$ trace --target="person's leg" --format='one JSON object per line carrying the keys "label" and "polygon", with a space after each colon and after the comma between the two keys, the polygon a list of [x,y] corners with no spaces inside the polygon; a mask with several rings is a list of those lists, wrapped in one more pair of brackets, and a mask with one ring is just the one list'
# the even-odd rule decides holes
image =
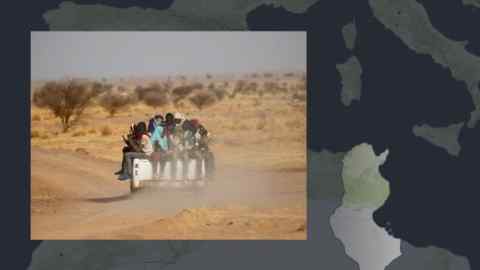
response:
{"label": "person's leg", "polygon": [[122,165],[122,169],[118,179],[121,180],[126,180],[130,178],[129,167],[130,158],[130,154],[132,154],[132,152],[125,152],[123,156]]}
{"label": "person's leg", "polygon": [[201,178],[202,166],[202,156],[200,151],[195,151],[194,154],[194,159],[196,160],[195,177],[196,179],[200,179]]}
{"label": "person's leg", "polygon": [[159,172],[158,174],[159,164],[161,159],[161,155],[162,155],[160,151],[155,151],[157,152],[152,153],[151,159],[152,165],[152,176],[154,179],[158,179],[159,178],[161,174]]}
{"label": "person's leg", "polygon": [[188,154],[187,150],[183,150],[180,157],[179,157],[182,163],[182,175],[184,179],[187,179],[188,173]]}
{"label": "person's leg", "polygon": [[164,177],[163,176],[164,174],[164,171],[166,163],[166,156],[164,153],[161,158],[159,164],[160,162],[160,176]]}
{"label": "person's leg", "polygon": [[177,171],[177,155],[175,152],[171,154],[171,159],[170,157],[171,165],[171,179],[174,180],[176,179]]}
{"label": "person's leg", "polygon": [[208,151],[205,156],[205,161],[206,173],[208,178],[212,178],[215,168],[215,162],[214,157],[212,152]]}
{"label": "person's leg", "polygon": [[117,175],[123,174],[125,166],[126,166],[125,161],[125,153],[129,152],[130,148],[128,146],[124,146],[126,147],[123,147],[122,152],[122,156],[121,169],[118,171],[114,173]]}

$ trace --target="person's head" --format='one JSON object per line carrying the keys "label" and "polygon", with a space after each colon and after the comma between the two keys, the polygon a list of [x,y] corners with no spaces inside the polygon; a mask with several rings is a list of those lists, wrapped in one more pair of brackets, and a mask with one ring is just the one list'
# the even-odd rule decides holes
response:
{"label": "person's head", "polygon": [[175,112],[174,116],[175,120],[175,123],[181,125],[185,119],[185,117],[179,112]]}
{"label": "person's head", "polygon": [[203,125],[200,124],[198,128],[199,133],[201,136],[205,136],[209,133],[208,132]]}
{"label": "person's head", "polygon": [[142,121],[143,122],[139,122],[135,127],[135,136],[138,138],[147,133],[147,127],[146,123]]}
{"label": "person's head", "polygon": [[163,122],[164,119],[162,115],[160,114],[158,114],[154,116],[154,119],[157,125]]}
{"label": "person's head", "polygon": [[152,118],[149,120],[148,127],[148,131],[151,135],[154,131],[156,126],[156,122],[154,118]]}
{"label": "person's head", "polygon": [[190,120],[186,119],[185,119],[181,125],[181,126],[183,130],[187,130],[190,129]]}
{"label": "person's head", "polygon": [[173,124],[175,119],[173,114],[171,113],[167,113],[165,117],[165,122],[168,124]]}
{"label": "person's head", "polygon": [[193,133],[197,132],[197,131],[199,124],[198,120],[196,119],[191,119],[189,120],[185,120],[182,126],[183,131],[184,130],[188,130],[192,132]]}
{"label": "person's head", "polygon": [[199,119],[191,119],[190,122],[193,128],[197,129],[198,128],[200,124],[198,120]]}

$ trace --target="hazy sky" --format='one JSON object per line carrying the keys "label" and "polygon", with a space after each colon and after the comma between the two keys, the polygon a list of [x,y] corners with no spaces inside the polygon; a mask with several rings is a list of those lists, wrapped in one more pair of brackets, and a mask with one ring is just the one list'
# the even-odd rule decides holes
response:
{"label": "hazy sky", "polygon": [[41,79],[58,79],[65,76],[83,77],[138,76],[198,73],[250,72],[254,71],[295,69],[306,70],[306,32],[300,32],[120,32],[47,32],[31,32],[31,76],[32,80]]}

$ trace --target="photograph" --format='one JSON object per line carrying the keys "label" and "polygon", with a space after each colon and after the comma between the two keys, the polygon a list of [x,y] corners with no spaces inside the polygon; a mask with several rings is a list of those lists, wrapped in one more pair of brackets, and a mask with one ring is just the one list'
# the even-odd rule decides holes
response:
{"label": "photograph", "polygon": [[30,110],[30,231],[32,240],[259,240],[307,240],[307,33],[303,31],[230,31],[181,32],[169,31],[31,31]]}

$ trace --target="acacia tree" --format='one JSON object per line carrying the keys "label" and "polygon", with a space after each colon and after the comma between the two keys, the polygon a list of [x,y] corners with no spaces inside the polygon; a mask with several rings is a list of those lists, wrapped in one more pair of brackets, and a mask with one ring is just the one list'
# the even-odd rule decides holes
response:
{"label": "acacia tree", "polygon": [[111,89],[105,93],[100,97],[99,101],[99,105],[105,109],[109,114],[112,118],[119,110],[124,109],[136,102],[136,97],[126,92],[119,89],[119,91],[115,91]]}
{"label": "acacia tree", "polygon": [[238,93],[242,93],[245,89],[247,85],[247,82],[243,80],[238,80],[235,85],[233,91],[229,96],[229,98],[235,98],[235,97]]}
{"label": "acacia tree", "polygon": [[200,90],[192,96],[189,99],[192,104],[200,110],[201,110],[206,107],[214,104],[217,100],[215,94],[207,90]]}
{"label": "acacia tree", "polygon": [[195,90],[200,90],[204,88],[203,84],[199,83],[193,83],[195,84],[179,86],[175,88],[171,91],[171,95],[174,106],[178,106],[180,101],[184,99],[188,96]]}
{"label": "acacia tree", "polygon": [[155,108],[160,107],[167,105],[170,101],[169,90],[163,86],[157,83],[155,83],[145,87],[140,86],[135,89],[139,100],[141,100],[147,105]]}
{"label": "acacia tree", "polygon": [[104,88],[97,84],[90,85],[87,83],[76,80],[69,80],[65,81],[52,81],[48,82],[42,87],[34,93],[33,102],[36,106],[50,110],[55,116],[61,120],[63,132],[67,132],[74,122],[79,119],[79,118],[89,104],[90,105],[92,100],[102,92]]}

